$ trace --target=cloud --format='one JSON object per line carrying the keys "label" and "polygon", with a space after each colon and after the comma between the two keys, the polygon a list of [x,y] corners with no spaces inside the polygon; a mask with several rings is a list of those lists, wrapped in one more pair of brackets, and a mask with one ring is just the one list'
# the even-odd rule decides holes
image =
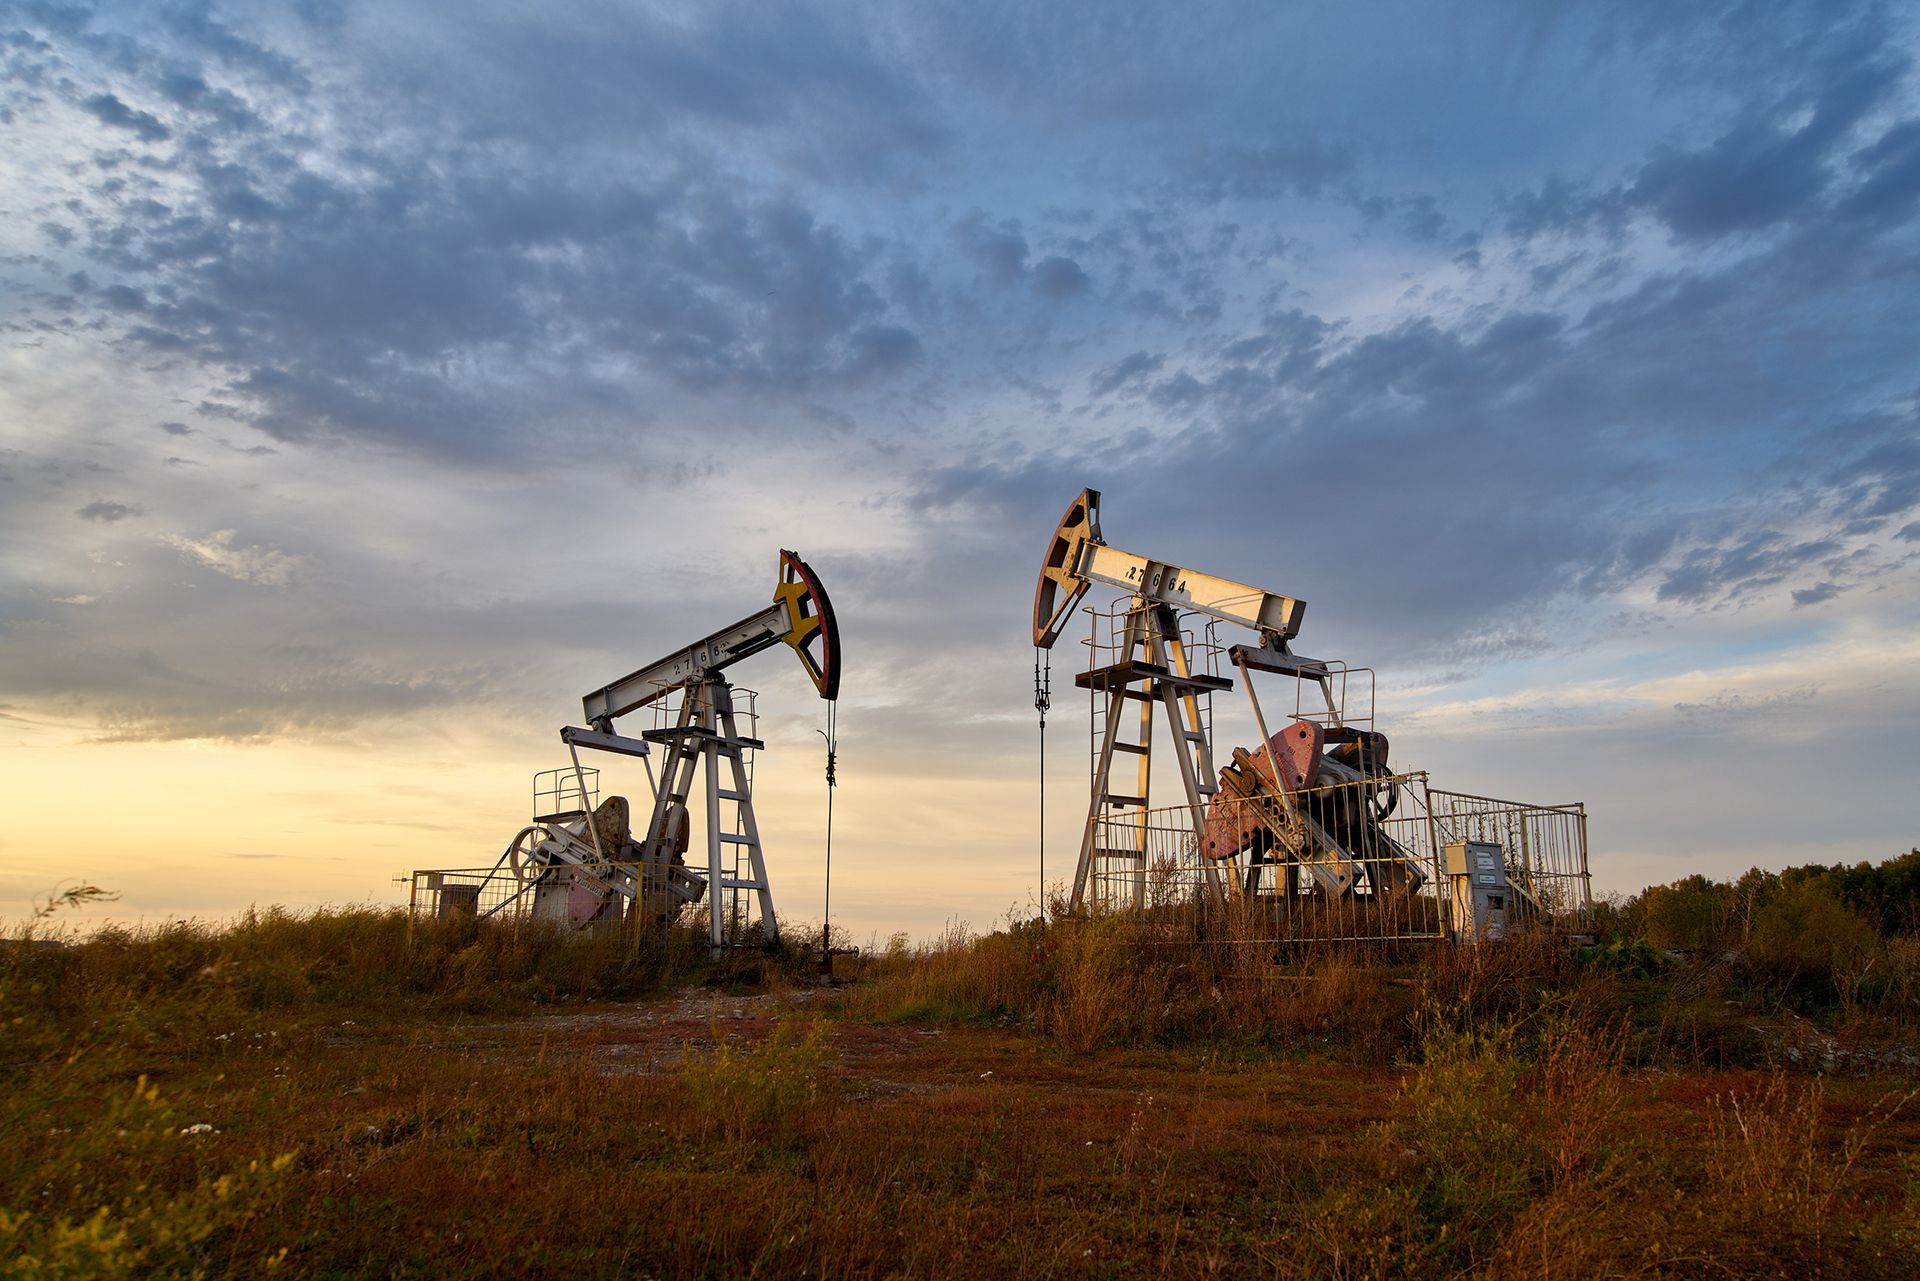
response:
{"label": "cloud", "polygon": [[102,711],[93,741],[101,743],[173,742],[185,740],[260,741],[284,738],[314,741],[342,735],[369,721],[401,716],[458,704],[466,691],[413,677],[384,675],[348,667],[332,672],[305,675],[295,687],[249,686],[230,682],[194,690],[178,706],[168,700],[137,702]]}
{"label": "cloud", "polygon": [[1201,152],[1187,166],[1188,180],[1209,199],[1269,200],[1286,195],[1309,197],[1318,196],[1335,181],[1355,174],[1359,155],[1351,145],[1333,144],[1313,137],[1272,141],[1263,145],[1218,147]]}
{"label": "cloud", "polygon": [[[737,204],[724,195],[674,196],[693,207],[670,211],[639,189],[596,195],[557,179],[513,196],[393,187],[325,192],[308,212],[285,211],[218,230],[202,217],[177,218],[163,227],[127,221],[105,233],[145,250],[127,261],[162,278],[177,302],[147,312],[159,323],[130,330],[129,337],[152,352],[191,355],[212,371],[232,371],[227,394],[243,418],[284,441],[326,435],[383,439],[436,453],[496,451],[524,432],[543,398],[620,393],[618,364],[637,364],[653,377],[690,391],[725,389],[771,394],[886,377],[913,361],[919,337],[894,317],[879,287],[865,279],[866,251],[792,203]],[[552,368],[491,377],[481,353],[535,342],[564,326],[573,350]],[[222,241],[216,266],[203,266],[197,244],[210,234]],[[393,224],[381,211],[395,201],[413,207],[411,225]],[[581,216],[597,204],[607,211],[603,222]],[[450,363],[473,371],[457,378],[442,372]],[[569,299],[564,317],[552,309],[557,297]],[[189,266],[181,236],[196,242]]]}
{"label": "cloud", "polygon": [[141,510],[137,507],[115,501],[100,499],[87,504],[76,511],[77,516],[85,520],[109,524],[118,522],[124,519],[142,514]]}
{"label": "cloud", "polygon": [[1068,299],[1086,293],[1091,283],[1084,269],[1073,259],[1058,255],[1050,255],[1036,263],[1032,272],[1034,289],[1041,297],[1056,301]]}
{"label": "cloud", "polygon": [[1820,691],[1818,686],[1811,685],[1757,696],[1734,690],[1724,690],[1705,700],[1693,702],[1676,702],[1672,705],[1675,712],[1690,720],[1724,720],[1764,715],[1788,708],[1805,706],[1817,701]]}
{"label": "cloud", "polygon": [[1668,573],[1658,589],[1659,600],[1702,603],[1725,597],[1734,597],[1779,583],[1794,571],[1839,552],[1841,544],[1830,539],[1795,542],[1779,531],[1770,529],[1742,536],[1729,545],[1696,548],[1688,552],[1680,566]]}
{"label": "cloud", "polygon": [[82,101],[82,108],[104,124],[131,132],[141,141],[151,143],[163,142],[172,137],[172,132],[155,116],[149,112],[134,110],[112,93],[97,93]]}
{"label": "cloud", "polygon": [[[330,739],[388,720],[428,737],[449,719],[503,724],[500,741],[572,714],[576,691],[765,600],[768,547],[797,543],[828,579],[847,629],[849,710],[876,782],[994,772],[1026,748],[1024,610],[1041,541],[1081,485],[1103,488],[1114,541],[1308,600],[1303,650],[1378,665],[1394,732],[1472,726],[1477,764],[1530,732],[1605,726],[1624,754],[1716,734],[1820,665],[1822,718],[1868,704],[1861,672],[1829,680],[1827,641],[1870,626],[1910,634],[1920,494],[1911,334],[1920,329],[1920,153],[1910,19],[1891,7],[1631,5],[1522,20],[1500,5],[1407,19],[1391,41],[1367,14],[953,9],[811,5],[589,6],[535,17],[504,3],[446,13],[404,0],[278,15],[195,6],[20,9],[0,56],[17,216],[1,229],[9,385],[31,411],[1,424],[0,688],[33,713],[121,738]],[[1608,821],[1684,828],[1686,813],[1623,783]],[[72,514],[100,497],[174,534],[128,540]],[[1722,674],[1728,656],[1773,647],[1784,673],[1752,684]],[[768,732],[798,731],[793,706],[772,686]],[[1647,670],[1697,664],[1699,674],[1642,686]]]}
{"label": "cloud", "polygon": [[[719,2],[674,12],[615,7],[531,19],[510,5],[469,15],[470,37],[446,48],[446,61],[429,74],[421,90],[479,135],[555,149],[659,137],[689,153],[744,149],[823,181],[877,181],[903,163],[942,152],[952,124],[938,112],[916,67],[890,55],[889,36],[895,25],[859,11]],[[410,50],[365,49],[376,83],[391,63],[421,74]]]}
{"label": "cloud", "polygon": [[245,583],[281,588],[289,586],[311,564],[305,557],[276,549],[254,545],[235,546],[236,531],[222,528],[197,539],[175,534],[163,535],[160,541],[189,560],[226,577]]}
{"label": "cloud", "polygon": [[[210,54],[221,64],[242,70],[282,89],[301,91],[310,89],[310,82],[291,58],[266,47],[236,31],[205,5],[188,5],[167,9],[163,20],[171,33],[186,49]],[[168,78],[175,83],[181,83],[180,73],[172,72]],[[189,83],[188,97],[200,96]]]}
{"label": "cloud", "polygon": [[1017,219],[1005,219],[993,224],[982,211],[974,210],[956,224],[952,232],[963,248],[998,284],[1005,285],[1017,280],[1026,272],[1029,246]]}
{"label": "cloud", "polygon": [[457,705],[475,692],[457,680],[388,672],[364,661],[310,652],[289,656],[286,673],[263,680],[235,673],[204,675],[173,668],[147,652],[111,651],[82,655],[86,660],[130,665],[138,675],[124,695],[103,705],[93,741],[105,743],[167,742],[185,740],[261,741],[282,738],[322,740],[349,732],[364,723]]}
{"label": "cloud", "polygon": [[1904,120],[1889,128],[1879,139],[1851,157],[1860,181],[1840,202],[1838,212],[1847,219],[1879,228],[1893,228],[1912,218],[1920,198],[1920,121]]}
{"label": "cloud", "polygon": [[1137,386],[1143,379],[1159,370],[1165,363],[1165,353],[1149,353],[1143,350],[1134,352],[1095,374],[1089,381],[1089,392],[1096,397],[1110,395],[1124,387]]}
{"label": "cloud", "polygon": [[[1617,240],[1634,214],[1650,216],[1682,243],[1701,243],[1839,215],[1849,221],[1890,225],[1920,197],[1920,170],[1908,122],[1899,120],[1864,148],[1854,145],[1898,94],[1912,67],[1886,28],[1884,11],[1866,7],[1835,23],[1808,13],[1785,16],[1773,34],[1783,36],[1796,22],[1809,21],[1796,58],[1772,50],[1772,74],[1726,81],[1739,100],[1737,112],[1711,140],[1699,144],[1661,143],[1620,184],[1600,185],[1589,178],[1555,174],[1502,200],[1508,232],[1526,241],[1542,235],[1599,232]],[[1723,31],[1716,47],[1731,48]]]}
{"label": "cloud", "polygon": [[1524,241],[1550,233],[1581,234],[1598,229],[1617,236],[1629,212],[1629,203],[1618,189],[1597,194],[1590,181],[1573,179],[1554,173],[1543,180],[1538,187],[1503,196],[1500,201],[1505,213],[1504,228],[1508,234]]}
{"label": "cloud", "polygon": [[1647,207],[1683,239],[1705,239],[1735,231],[1764,228],[1796,212],[1826,188],[1822,148],[1808,138],[1814,133],[1811,124],[1789,136],[1767,122],[1747,122],[1739,129],[1697,152],[1664,151],[1647,163],[1627,193],[1630,202]]}
{"label": "cloud", "polygon": [[[860,26],[739,10],[706,10],[690,25],[607,13],[617,32],[479,13],[473,19],[503,38],[449,49],[537,92],[515,117],[499,117],[500,146],[474,149],[440,130],[392,130],[371,150],[353,143],[364,121],[407,110],[406,93],[371,70],[363,85],[340,59],[280,48],[204,11],[171,13],[164,34],[103,35],[84,14],[50,24],[39,63],[109,82],[85,100],[100,121],[170,150],[165,165],[112,167],[61,205],[60,236],[91,265],[73,276],[75,302],[123,336],[143,360],[190,361],[236,415],[282,439],[370,439],[444,457],[524,456],[545,432],[543,406],[566,398],[607,416],[661,393],[733,392],[774,402],[797,391],[885,382],[919,359],[922,338],[890,299],[884,239],[827,222],[794,191],[739,181],[739,161],[705,132],[650,127],[604,135],[645,153],[617,166],[561,164],[543,133],[578,108],[578,94],[555,95],[553,69],[577,58],[625,60],[620,93],[655,95],[645,114],[775,130],[790,120],[808,163],[849,170],[874,165],[875,142],[938,148],[914,86],[881,63]],[[499,95],[470,96],[452,73],[445,105],[490,114]],[[182,109],[172,128],[126,103],[152,93]],[[1074,291],[1071,270],[1053,270],[1039,285],[1050,296]],[[545,358],[510,366],[497,353],[537,349]],[[360,48],[376,64],[387,51]]]}
{"label": "cloud", "polygon": [[173,69],[163,73],[158,84],[160,93],[178,107],[192,112],[205,114],[222,129],[237,132],[258,128],[262,122],[244,99],[229,89],[212,87],[203,76],[195,72]]}
{"label": "cloud", "polygon": [[1792,591],[1792,600],[1796,607],[1815,605],[1832,599],[1840,594],[1844,589],[1829,581],[1823,581],[1809,588]]}

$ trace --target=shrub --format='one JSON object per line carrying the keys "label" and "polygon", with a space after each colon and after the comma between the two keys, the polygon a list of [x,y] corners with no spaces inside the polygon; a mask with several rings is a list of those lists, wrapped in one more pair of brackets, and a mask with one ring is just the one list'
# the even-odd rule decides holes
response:
{"label": "shrub", "polygon": [[[107,1098],[77,1130],[64,1136],[63,1153],[94,1209],[77,1217],[0,1208],[0,1276],[26,1278],[118,1278],[158,1276],[202,1276],[214,1271],[249,1274],[271,1269],[286,1251],[259,1256],[238,1243],[246,1226],[272,1215],[283,1182],[295,1160],[291,1152],[214,1174],[181,1157],[181,1148],[199,1141],[194,1131],[180,1127],[180,1115],[162,1099],[159,1087],[142,1076],[130,1092]],[[115,1175],[123,1163],[139,1168],[146,1176],[130,1188]]]}
{"label": "shrub", "polygon": [[1573,953],[1577,964],[1594,970],[1633,979],[1650,979],[1667,968],[1667,960],[1662,953],[1645,942],[1615,937],[1598,944],[1579,948]]}
{"label": "shrub", "polygon": [[908,948],[904,934],[890,940],[884,958],[870,980],[847,995],[848,1008],[865,1016],[886,1019],[934,1019],[971,1020],[1011,1016],[1035,1019],[1052,986],[1049,928],[1038,921],[1011,922],[1003,929],[981,937],[960,922],[951,923],[934,942],[915,950]]}
{"label": "shrub", "polygon": [[1847,907],[1830,889],[1820,882],[1806,882],[1786,890],[1757,914],[1748,951],[1755,964],[1788,985],[1807,980],[1824,987],[1833,987],[1837,980],[1857,989],[1857,980],[1880,949],[1880,940],[1871,923]]}
{"label": "shrub", "polygon": [[1731,898],[1726,889],[1705,877],[1694,875],[1669,885],[1651,887],[1640,897],[1647,941],[1657,948],[1680,950],[1705,950],[1724,948],[1732,943],[1727,926],[1732,912]]}

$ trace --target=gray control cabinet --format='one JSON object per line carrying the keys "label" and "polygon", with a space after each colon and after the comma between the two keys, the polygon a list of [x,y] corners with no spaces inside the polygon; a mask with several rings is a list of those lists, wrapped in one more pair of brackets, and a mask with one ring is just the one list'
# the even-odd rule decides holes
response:
{"label": "gray control cabinet", "polygon": [[1444,844],[1441,851],[1451,890],[1450,904],[1451,926],[1456,942],[1496,941],[1505,937],[1514,904],[1512,888],[1508,881],[1502,847],[1495,842],[1463,841]]}

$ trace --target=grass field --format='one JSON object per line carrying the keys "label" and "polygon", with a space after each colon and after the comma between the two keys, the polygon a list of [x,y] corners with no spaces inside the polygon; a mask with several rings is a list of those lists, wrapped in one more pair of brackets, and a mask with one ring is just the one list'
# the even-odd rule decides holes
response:
{"label": "grass field", "polygon": [[1250,958],[1244,949],[1166,948],[1126,921],[1032,923],[847,964],[853,983],[822,989],[795,953],[711,966],[690,934],[638,951],[630,939],[563,940],[528,929],[423,929],[410,940],[398,914],[339,912],[102,934],[65,948],[14,942],[0,956],[5,1038],[0,1060],[0,1275],[13,1276],[1331,1276],[1907,1276],[1920,1244],[1920,1099],[1907,1012],[1802,1014],[1719,959],[1660,960],[1628,947],[1577,956],[1561,945]]}

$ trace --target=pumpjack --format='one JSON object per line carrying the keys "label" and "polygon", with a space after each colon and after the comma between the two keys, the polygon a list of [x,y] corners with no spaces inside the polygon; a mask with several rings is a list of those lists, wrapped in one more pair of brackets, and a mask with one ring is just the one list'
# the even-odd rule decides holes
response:
{"label": "pumpjack", "polygon": [[[1427,879],[1416,858],[1382,827],[1399,800],[1384,734],[1344,724],[1328,663],[1292,652],[1306,606],[1298,599],[1110,546],[1100,530],[1100,491],[1085,488],[1068,507],[1051,538],[1034,594],[1033,637],[1036,648],[1051,649],[1088,590],[1100,584],[1129,594],[1117,643],[1075,681],[1095,693],[1097,743],[1087,821],[1082,835],[1070,905],[1078,910],[1098,886],[1131,886],[1132,907],[1141,905],[1147,879],[1154,709],[1164,711],[1187,804],[1184,811],[1211,896],[1303,893],[1303,873],[1310,892],[1336,897],[1409,893]],[[1233,645],[1225,652],[1241,678],[1263,741],[1253,752],[1236,748],[1216,776],[1210,722],[1202,701],[1234,687],[1231,678],[1196,670],[1180,616],[1185,613],[1248,629],[1255,643]],[[1294,678],[1321,691],[1327,710],[1317,716],[1301,715],[1271,735],[1250,674],[1255,670]],[[1116,757],[1131,756],[1135,767],[1116,781]]]}
{"label": "pumpjack", "polygon": [[[584,725],[560,729],[572,766],[536,777],[534,820],[510,842],[495,870],[518,881],[513,900],[530,892],[533,917],[583,930],[642,916],[664,924],[705,896],[710,944],[716,950],[738,944],[755,905],[762,939],[778,940],[778,924],[752,796],[751,757],[765,742],[743,733],[732,686],[723,673],[755,654],[782,644],[794,651],[821,700],[838,699],[842,644],[831,603],[813,570],[793,551],[781,550],[772,604],[583,696]],[[636,837],[625,796],[610,796],[595,805],[597,772],[581,765],[583,749],[643,760],[652,797],[644,834]],[[706,847],[704,869],[687,864],[696,778],[701,784]],[[631,736],[615,731],[619,718],[652,706],[662,723]],[[649,758],[655,745],[664,750],[657,780]]]}

